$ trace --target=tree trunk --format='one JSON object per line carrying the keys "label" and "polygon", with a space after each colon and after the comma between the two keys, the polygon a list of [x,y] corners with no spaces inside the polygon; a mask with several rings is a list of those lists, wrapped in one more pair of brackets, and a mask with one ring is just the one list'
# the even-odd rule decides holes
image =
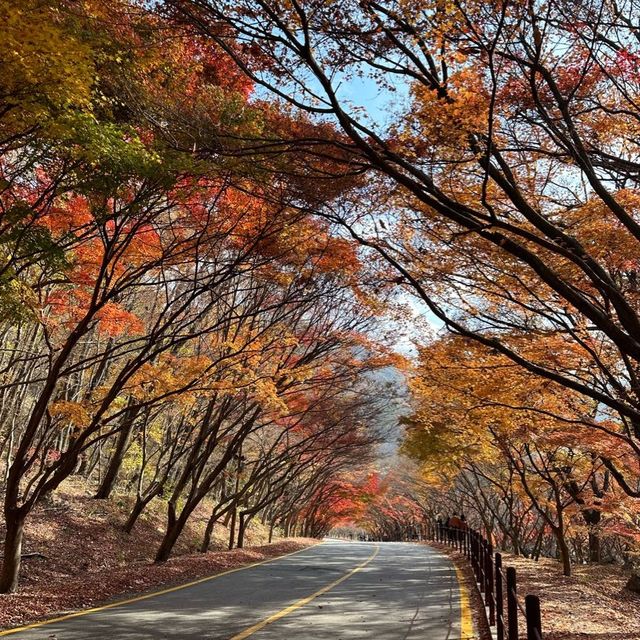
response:
{"label": "tree trunk", "polygon": [[592,531],[589,531],[588,535],[589,555],[589,561],[592,563],[596,563],[600,562],[601,558],[601,540],[599,535]]}
{"label": "tree trunk", "polygon": [[590,563],[598,563],[601,559],[601,540],[597,528],[601,520],[602,514],[600,510],[595,508],[582,509],[582,515],[585,522],[589,528],[588,537],[589,559]]}
{"label": "tree trunk", "polygon": [[228,550],[232,550],[234,547],[235,537],[236,523],[237,513],[237,509],[235,505],[231,512],[231,517],[229,527],[229,537]]}
{"label": "tree trunk", "polygon": [[635,593],[640,593],[640,573],[634,572],[631,576],[626,584],[625,588]]}
{"label": "tree trunk", "polygon": [[136,502],[124,526],[125,532],[129,534],[131,533],[137,520],[151,500],[155,497],[155,493],[145,498],[137,497]]}
{"label": "tree trunk", "polygon": [[241,549],[244,545],[244,538],[246,526],[246,515],[244,512],[240,512],[239,517],[238,533],[236,546]]}
{"label": "tree trunk", "polygon": [[563,567],[563,573],[566,577],[571,575],[571,562],[570,551],[564,536],[564,532],[557,530],[554,531],[558,547],[560,557]]}
{"label": "tree trunk", "polygon": [[115,448],[101,484],[94,497],[97,499],[105,499],[109,497],[113,489],[114,485],[122,464],[132,428],[133,416],[127,420],[126,426],[122,428],[118,435]]}
{"label": "tree trunk", "polygon": [[176,516],[176,508],[174,503],[169,502],[168,507],[168,520],[166,532],[156,554],[155,561],[157,563],[166,561],[170,556],[171,552],[183,529],[191,512],[191,510],[184,507],[178,519]]}
{"label": "tree trunk", "polygon": [[218,518],[215,507],[208,521],[204,534],[202,543],[200,549],[200,553],[207,553],[209,550],[211,542],[211,538]]}
{"label": "tree trunk", "polygon": [[181,532],[183,527],[176,522],[170,529],[168,529],[159,547],[155,558],[155,562],[158,563],[164,562],[168,560],[171,554],[171,552]]}
{"label": "tree trunk", "polygon": [[532,560],[539,561],[542,549],[544,531],[542,528],[539,533],[535,542],[531,556]]}
{"label": "tree trunk", "polygon": [[273,520],[272,520],[270,524],[269,531],[268,539],[268,543],[271,544],[273,539],[274,528],[275,524]]}
{"label": "tree trunk", "polygon": [[14,593],[17,589],[20,568],[25,516],[13,510],[5,513],[6,523],[6,530],[4,546],[4,555],[1,574],[0,572],[0,593]]}

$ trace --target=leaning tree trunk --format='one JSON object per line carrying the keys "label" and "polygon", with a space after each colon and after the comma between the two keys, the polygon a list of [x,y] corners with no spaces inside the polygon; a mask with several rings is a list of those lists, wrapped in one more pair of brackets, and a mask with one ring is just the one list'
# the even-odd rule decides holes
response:
{"label": "leaning tree trunk", "polygon": [[143,497],[138,496],[131,512],[124,526],[124,529],[127,534],[131,533],[139,517],[154,498],[162,492],[161,488]]}
{"label": "leaning tree trunk", "polygon": [[196,505],[185,505],[182,510],[178,518],[176,514],[176,506],[174,502],[169,502],[167,516],[167,527],[165,534],[156,554],[155,561],[157,563],[166,561],[169,557],[193,510]]}
{"label": "leaning tree trunk", "polygon": [[237,544],[237,548],[243,548],[246,531],[249,523],[255,516],[257,512],[253,511],[254,512],[241,512],[239,516],[239,527]]}
{"label": "leaning tree trunk", "polygon": [[563,569],[564,576],[571,576],[571,562],[570,551],[564,535],[564,531],[560,529],[554,529],[559,554]]}
{"label": "leaning tree trunk", "polygon": [[5,511],[6,527],[3,562],[0,574],[0,593],[12,593],[17,590],[20,567],[25,518],[23,514],[14,510]]}
{"label": "leaning tree trunk", "polygon": [[133,421],[136,412],[132,412],[132,414],[127,420],[126,424],[121,430],[118,435],[115,448],[101,484],[94,497],[97,499],[105,499],[109,497],[113,489],[117,477],[121,468],[131,432]]}
{"label": "leaning tree trunk", "polygon": [[209,518],[204,534],[202,543],[200,549],[200,553],[207,553],[209,550],[211,544],[211,540],[215,526],[218,521],[219,515],[215,508]]}

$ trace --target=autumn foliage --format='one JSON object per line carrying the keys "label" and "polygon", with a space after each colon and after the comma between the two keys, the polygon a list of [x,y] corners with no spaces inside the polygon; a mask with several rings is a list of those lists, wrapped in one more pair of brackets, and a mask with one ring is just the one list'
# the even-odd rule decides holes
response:
{"label": "autumn foliage", "polygon": [[[640,90],[637,2],[410,1],[221,0],[0,2],[0,21],[7,53],[0,62],[0,463],[4,499],[5,549],[0,592],[17,589],[24,526],[33,508],[72,474],[84,476],[99,500],[120,491],[131,494],[133,507],[123,527],[133,535],[137,520],[154,500],[166,507],[166,529],[156,557],[165,561],[195,510],[205,502],[212,511],[201,549],[206,552],[215,522],[227,522],[231,546],[242,546],[247,523],[258,517],[274,529],[320,536],[335,527],[353,526],[385,540],[423,536],[429,519],[461,511],[497,543],[518,553],[558,555],[567,574],[573,562],[610,560],[634,566],[639,548],[640,359],[638,97]],[[395,367],[409,369],[410,406],[405,409],[402,454],[386,465],[375,463],[380,422],[389,399],[373,373]],[[388,346],[392,319],[411,328],[416,355],[411,366]],[[357,86],[376,94],[377,105],[359,104]]]}
{"label": "autumn foliage", "polygon": [[5,545],[0,591],[17,589],[25,524],[34,507],[71,475],[83,476],[101,500],[121,491],[133,497],[131,512],[121,526],[134,536],[136,522],[152,501],[164,501],[167,527],[156,560],[167,560],[192,513],[205,502],[213,508],[201,548],[207,551],[213,526],[223,520],[230,528],[230,547],[243,545],[247,525],[255,516],[286,534],[302,526],[298,508],[323,508],[322,489],[337,476],[370,461],[378,435],[368,422],[379,401],[362,377],[389,362],[385,350],[366,336],[379,313],[356,286],[361,267],[356,246],[326,221],[309,216],[310,203],[335,200],[356,177],[312,182],[309,175],[332,168],[330,158],[309,167],[303,157],[285,160],[280,153],[245,154],[238,141],[265,136],[286,126],[303,130],[311,126],[254,99],[252,83],[224,49],[181,22],[155,12],[145,4],[123,0],[111,2],[0,3],[3,37],[9,53],[0,64],[0,320],[2,328],[0,437]]}
{"label": "autumn foliage", "polygon": [[[511,534],[515,525],[526,527],[526,553],[559,552],[568,572],[570,561],[599,557],[608,528],[616,536],[606,553],[631,565],[637,548],[638,498],[640,315],[638,292],[638,106],[640,53],[634,16],[639,12],[638,2],[500,1],[439,2],[371,1],[270,3],[262,0],[166,0],[166,11],[193,25],[204,36],[223,45],[222,29],[243,46],[229,53],[253,81],[291,111],[336,126],[341,135],[288,136],[286,143],[308,157],[329,156],[348,176],[356,166],[370,178],[344,201],[318,208],[320,214],[342,225],[363,248],[370,277],[395,283],[405,296],[414,296],[434,326],[454,333],[425,346],[414,377],[415,413],[410,419],[409,450],[430,469],[440,468],[452,482],[462,469],[464,478],[491,490],[491,500],[502,501]],[[496,515],[474,488],[479,523],[492,535],[497,529]],[[343,87],[350,82],[376,97],[369,106]],[[568,531],[589,543],[567,543]],[[521,500],[522,513],[515,513],[511,500]],[[466,475],[470,463],[481,469]],[[501,472],[497,479],[487,465]]]}

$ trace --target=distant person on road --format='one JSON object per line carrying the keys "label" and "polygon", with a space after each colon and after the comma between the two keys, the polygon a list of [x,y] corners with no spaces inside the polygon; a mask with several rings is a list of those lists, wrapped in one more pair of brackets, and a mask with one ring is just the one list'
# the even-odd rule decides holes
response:
{"label": "distant person on road", "polygon": [[462,535],[462,531],[465,526],[464,521],[459,517],[457,513],[454,513],[452,517],[449,519],[450,537],[453,540],[460,540]]}
{"label": "distant person on road", "polygon": [[449,520],[449,525],[451,528],[458,529],[462,528],[463,524],[464,524],[462,520],[460,518],[457,513],[454,513],[452,517]]}
{"label": "distant person on road", "polygon": [[436,514],[436,539],[440,541],[443,539],[444,529],[443,517],[441,513]]}

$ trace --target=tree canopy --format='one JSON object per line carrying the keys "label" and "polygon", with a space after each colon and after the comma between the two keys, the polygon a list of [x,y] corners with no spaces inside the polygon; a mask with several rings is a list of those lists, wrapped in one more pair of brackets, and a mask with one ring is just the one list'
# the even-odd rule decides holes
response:
{"label": "tree canopy", "polygon": [[[83,476],[100,500],[122,491],[133,498],[124,529],[134,536],[136,522],[152,501],[162,501],[168,518],[156,560],[166,561],[194,511],[206,503],[212,511],[201,549],[206,552],[214,524],[223,518],[231,528],[231,545],[243,545],[246,526],[255,517],[287,534],[325,535],[334,526],[356,526],[385,539],[419,536],[441,511],[466,511],[473,524],[516,552],[559,554],[567,574],[575,561],[609,559],[633,563],[638,548],[640,481],[640,299],[638,295],[640,60],[636,1],[480,0],[407,2],[403,0],[217,0],[0,2],[5,55],[0,64],[0,453],[6,536],[0,592],[17,589],[24,527],[35,507],[72,475]],[[380,460],[381,418],[399,391],[381,380],[390,367],[407,375],[410,399],[401,426],[391,425],[403,440],[400,455]],[[433,324],[433,332],[410,326],[416,354],[399,353],[397,332],[411,324],[413,306]],[[383,105],[356,95],[360,87]]]}

